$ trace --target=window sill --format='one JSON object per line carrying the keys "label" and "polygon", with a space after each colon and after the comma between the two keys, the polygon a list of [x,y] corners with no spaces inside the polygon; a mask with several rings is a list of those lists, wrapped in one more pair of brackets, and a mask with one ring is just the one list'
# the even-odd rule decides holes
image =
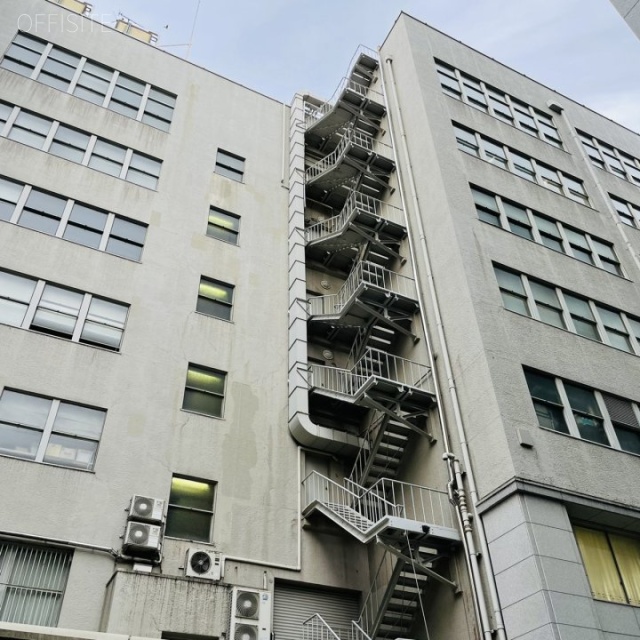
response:
{"label": "window sill", "polygon": [[182,538],[171,536],[165,535],[164,538],[166,540],[170,540],[178,542],[183,542],[196,545],[200,545],[210,547],[215,550],[216,548],[216,543],[212,542],[206,542],[198,540],[187,538]]}
{"label": "window sill", "polygon": [[611,348],[619,352],[636,357],[640,357],[640,355],[632,351],[627,351],[608,344],[607,343],[584,336],[578,333],[573,332],[565,328],[558,327],[555,325],[547,323],[532,316],[524,315],[501,306],[503,310],[520,317],[529,319],[548,327],[555,329],[576,337],[585,339],[592,343],[601,345],[607,348]]}
{"label": "window sill", "polygon": [[190,414],[204,417],[212,419],[221,421],[225,421],[225,418],[222,416],[215,416],[198,412],[183,408],[180,408],[180,411]]}
{"label": "window sill", "polygon": [[194,313],[199,316],[210,318],[224,322],[231,325],[235,324],[233,320],[229,320],[201,312],[196,310]]}
{"label": "window sill", "polygon": [[238,247],[242,246],[238,243],[233,243],[229,241],[218,238],[209,234],[205,233],[205,237],[209,238],[214,241],[221,242],[230,246],[234,246]]}
{"label": "window sill", "polygon": [[18,461],[36,464],[50,468],[54,468],[69,471],[79,472],[92,475],[96,473],[94,469],[84,469],[76,467],[55,464],[47,462],[30,459],[11,455],[6,453],[0,452],[0,457]]}
{"label": "window sill", "polygon": [[[603,448],[615,452],[630,455],[640,459],[640,454],[635,453],[621,449],[618,449],[612,446],[592,441],[570,434],[565,433],[546,427],[544,427],[538,424],[537,427],[546,432],[553,433],[577,441]],[[602,600],[605,602],[614,602],[612,601]],[[616,602],[616,604],[626,604],[624,603],[620,603]]]}

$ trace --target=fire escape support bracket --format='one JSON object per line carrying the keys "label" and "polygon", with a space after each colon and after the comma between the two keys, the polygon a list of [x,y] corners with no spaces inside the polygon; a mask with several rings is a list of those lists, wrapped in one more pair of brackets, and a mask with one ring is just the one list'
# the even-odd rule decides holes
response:
{"label": "fire escape support bracket", "polygon": [[400,253],[396,252],[374,235],[371,235],[361,228],[356,224],[352,224],[351,226],[355,232],[368,242],[380,248],[384,252],[394,257],[403,265],[406,263],[406,259]]}
{"label": "fire escape support bracket", "polygon": [[392,319],[386,316],[360,300],[357,298],[354,304],[373,316],[374,317],[381,322],[387,325],[413,340],[414,344],[418,342],[420,339],[417,335],[406,329]]}
{"label": "fire escape support bracket", "polygon": [[410,430],[422,436],[426,436],[432,445],[435,441],[435,438],[427,431],[421,429],[397,413],[392,409],[385,406],[370,397],[370,395],[365,393],[364,398],[366,401],[366,405],[383,413],[389,416],[394,420],[400,422]]}
{"label": "fire escape support bracket", "polygon": [[412,566],[416,570],[452,588],[455,592],[459,592],[459,586],[454,582],[446,578],[420,562],[406,555],[394,547],[387,544],[378,537],[376,539],[376,544],[380,546],[400,560]]}

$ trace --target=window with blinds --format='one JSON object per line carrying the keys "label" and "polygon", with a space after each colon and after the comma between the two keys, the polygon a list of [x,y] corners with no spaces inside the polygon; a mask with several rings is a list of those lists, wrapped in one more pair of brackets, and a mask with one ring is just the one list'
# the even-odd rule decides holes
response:
{"label": "window with blinds", "polygon": [[598,599],[640,606],[640,540],[607,532],[575,526],[574,531],[585,569],[590,584],[593,597]]}
{"label": "window with blinds", "polygon": [[0,542],[0,621],[53,627],[57,625],[72,558],[71,551],[4,542]]}

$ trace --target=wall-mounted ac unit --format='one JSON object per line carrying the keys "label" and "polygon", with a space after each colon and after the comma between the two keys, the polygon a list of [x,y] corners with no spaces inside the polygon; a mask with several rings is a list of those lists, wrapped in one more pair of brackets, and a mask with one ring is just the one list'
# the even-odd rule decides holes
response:
{"label": "wall-mounted ac unit", "polygon": [[232,594],[231,626],[229,640],[270,640],[272,608],[272,597],[270,592],[238,587],[234,587]]}
{"label": "wall-mounted ac unit", "polygon": [[123,544],[124,551],[130,555],[139,555],[137,554],[147,555],[160,550],[161,542],[161,527],[153,524],[139,522],[129,521],[126,528]]}
{"label": "wall-mounted ac unit", "polygon": [[215,581],[220,581],[222,573],[222,560],[220,554],[210,550],[194,549],[189,549],[187,552],[185,566],[185,575],[188,577],[195,577]]}
{"label": "wall-mounted ac unit", "polygon": [[159,523],[163,522],[164,510],[164,500],[146,496],[138,495],[134,495],[131,500],[128,512],[128,520],[133,520],[146,522]]}

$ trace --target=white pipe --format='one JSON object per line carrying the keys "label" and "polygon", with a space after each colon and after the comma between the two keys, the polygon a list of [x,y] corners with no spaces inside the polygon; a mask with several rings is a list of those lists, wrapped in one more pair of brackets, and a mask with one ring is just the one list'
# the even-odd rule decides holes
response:
{"label": "white pipe", "polygon": [[[478,494],[472,467],[466,435],[462,418],[453,374],[431,267],[431,262],[414,179],[406,141],[406,134],[397,94],[395,79],[391,56],[384,60],[388,67],[391,80],[390,86],[396,112],[407,177],[418,230],[419,244],[427,273],[427,281],[432,310],[435,315],[437,334],[447,381],[449,394],[452,405],[457,432],[470,493],[473,516],[477,524],[476,529],[486,568],[486,576],[498,640],[507,640],[485,533],[477,511]],[[478,595],[479,614],[482,620],[483,635],[488,639],[492,637],[492,632],[485,622],[488,618],[485,591],[479,571],[478,554],[474,552],[473,539],[470,529],[468,518],[464,528],[469,528],[469,534],[464,536],[469,540],[469,560],[472,568],[471,577],[475,584]],[[457,483],[463,481],[459,468],[455,473]],[[446,428],[441,419],[443,436],[446,440]],[[390,116],[390,132],[394,126]]]}
{"label": "white pipe", "polygon": [[4,537],[21,540],[28,540],[64,546],[68,546],[79,549],[106,553],[116,558],[121,558],[120,554],[114,549],[109,547],[55,538],[33,534],[11,532],[5,531],[0,531],[0,538]]}

